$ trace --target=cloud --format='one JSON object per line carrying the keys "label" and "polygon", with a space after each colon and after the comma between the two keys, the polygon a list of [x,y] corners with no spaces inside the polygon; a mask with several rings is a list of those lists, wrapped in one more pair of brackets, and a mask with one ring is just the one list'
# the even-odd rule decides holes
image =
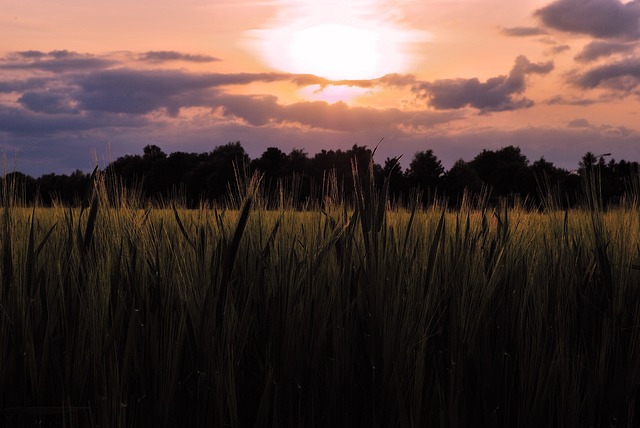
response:
{"label": "cloud", "polygon": [[147,70],[118,69],[114,70],[106,70],[78,77],[75,82],[80,89],[75,97],[81,108],[85,110],[133,114],[144,114],[164,108],[174,116],[181,107],[194,105],[189,99],[207,89],[215,86],[218,81],[215,75],[192,74],[181,71],[165,70]]}
{"label": "cloud", "polygon": [[136,114],[144,114],[163,108],[172,115],[176,115],[181,107],[202,106],[210,105],[208,99],[214,94],[213,89],[231,85],[245,85],[256,82],[273,82],[286,81],[302,86],[321,83],[328,84],[328,80],[309,75],[295,75],[283,73],[234,73],[228,74],[206,73],[191,73],[179,70],[138,70],[123,68],[101,71],[78,77],[74,82],[80,89],[76,98],[82,108],[88,110]]}
{"label": "cloud", "polygon": [[149,120],[141,117],[105,114],[44,114],[17,108],[5,107],[0,104],[0,134],[12,135],[12,137],[25,136],[37,137],[48,136],[63,133],[73,133],[98,129],[129,128],[138,128],[150,124]]}
{"label": "cloud", "polygon": [[226,117],[240,119],[252,126],[259,126],[297,124],[314,129],[320,129],[336,131],[355,132],[374,129],[395,128],[404,126],[413,128],[430,127],[443,123],[462,118],[460,114],[454,112],[442,113],[423,111],[403,111],[395,108],[379,109],[364,107],[351,107],[342,102],[330,104],[324,101],[306,102],[300,102],[287,105],[279,104],[277,98],[273,96],[239,95],[221,94],[213,98],[213,103],[222,109],[222,114]]}
{"label": "cloud", "polygon": [[75,77],[72,84],[79,88],[75,98],[82,109],[133,114],[145,114],[164,108],[170,115],[176,115],[182,107],[209,106],[211,97],[223,87],[233,85],[245,85],[256,82],[290,82],[298,87],[318,84],[322,86],[341,85],[365,87],[383,86],[407,86],[416,82],[415,77],[408,75],[390,75],[369,81],[341,81],[335,82],[312,75],[302,75],[282,73],[233,73],[229,74],[207,73],[191,73],[180,70],[139,70],[123,68],[99,71]]}
{"label": "cloud", "polygon": [[16,79],[12,80],[0,81],[0,93],[6,93],[19,92],[36,89],[44,88],[51,80],[50,78],[30,78],[28,79]]}
{"label": "cloud", "polygon": [[182,61],[200,63],[204,63],[220,61],[220,59],[209,55],[200,55],[188,54],[175,51],[148,51],[139,56],[138,60],[154,63],[160,63],[170,61]]}
{"label": "cloud", "polygon": [[366,80],[348,80],[328,81],[326,82],[335,85],[355,86],[365,88],[381,86],[392,87],[407,87],[416,84],[418,81],[414,75],[408,74],[391,73],[383,76],[379,78]]}
{"label": "cloud", "polygon": [[513,27],[509,28],[502,28],[501,31],[505,35],[517,37],[524,37],[542,35],[548,34],[547,30],[537,27]]}
{"label": "cloud", "polygon": [[66,94],[58,92],[25,92],[18,100],[18,102],[28,109],[34,112],[53,114],[65,114],[78,113],[78,109],[73,104],[73,102]]}
{"label": "cloud", "polygon": [[[86,54],[65,50],[56,50],[48,52],[31,50],[14,52],[3,58],[0,64],[0,69],[11,70],[36,70],[60,73],[60,72],[87,71],[105,69],[121,64],[120,60],[109,55],[96,55]],[[206,63],[220,61],[220,59],[209,55],[199,55],[184,53],[176,51],[149,51],[141,54],[133,55],[138,61],[156,64],[174,61],[179,61],[197,63]]]}
{"label": "cloud", "polygon": [[599,125],[595,125],[591,123],[587,120],[582,118],[572,120],[567,123],[567,128],[578,129],[586,129],[598,132],[598,133],[604,137],[610,138],[621,137],[628,137],[634,134],[633,131],[623,126],[616,126],[605,124]]}
{"label": "cloud", "polygon": [[87,54],[81,54],[65,50],[56,50],[46,53],[38,51],[29,51],[15,52],[7,57],[3,58],[4,62],[0,63],[0,70],[37,70],[56,73],[71,71],[83,71],[101,69],[114,65],[116,61]]}
{"label": "cloud", "polygon": [[578,76],[575,80],[575,84],[584,89],[591,89],[599,87],[628,92],[636,88],[640,83],[640,58],[630,58],[624,60],[595,67]]}
{"label": "cloud", "polygon": [[33,58],[38,59],[43,57],[47,55],[46,53],[40,51],[34,50],[28,50],[30,51],[25,51],[15,52],[16,55],[25,58]]}
{"label": "cloud", "polygon": [[636,0],[624,4],[619,0],[557,0],[533,13],[548,27],[562,31],[579,34],[584,34],[603,39],[620,39],[635,40],[640,38],[640,1]]}
{"label": "cloud", "polygon": [[568,122],[567,125],[570,128],[589,128],[593,126],[585,119],[575,119]]}
{"label": "cloud", "polygon": [[[84,71],[84,73],[63,72],[51,77],[6,81],[0,84],[0,92],[18,93],[17,102],[23,109],[4,110],[4,124],[22,115],[22,119],[3,129],[7,132],[25,133],[30,128],[33,133],[52,133],[106,126],[98,117],[127,117],[132,124],[138,123],[136,117],[143,118],[150,113],[160,112],[170,117],[177,117],[182,109],[196,107],[213,111],[210,120],[219,120],[214,116],[222,111],[224,120],[238,120],[253,127],[289,126],[336,131],[348,131],[399,126],[419,128],[457,119],[460,114],[450,112],[442,113],[422,111],[406,112],[399,109],[380,109],[360,107],[351,107],[344,103],[302,102],[287,105],[280,103],[277,97],[260,95],[234,95],[226,92],[228,86],[250,84],[256,82],[288,82],[297,86],[306,86],[311,84],[330,85],[334,84],[365,87],[380,86],[407,87],[417,82],[415,76],[394,74],[369,81],[349,81],[333,82],[316,76],[281,73],[195,73],[182,70],[115,68]],[[13,57],[23,57],[23,62],[50,60],[54,57],[61,59],[75,58],[76,54],[68,52],[40,53],[35,51],[28,53],[18,53]],[[157,121],[163,116],[156,116]]]}
{"label": "cloud", "polygon": [[70,71],[82,71],[100,69],[108,67],[116,63],[115,61],[86,54],[81,54],[64,50],[57,50],[46,53],[38,51],[30,51],[16,52],[2,59],[4,60],[0,65],[0,69],[9,70],[35,70],[58,73]]}
{"label": "cloud", "polygon": [[549,48],[549,53],[553,55],[556,55],[569,50],[571,49],[571,47],[567,45],[557,45],[559,46],[555,46],[550,49]]}
{"label": "cloud", "polygon": [[516,98],[515,96],[523,93],[525,89],[525,79],[528,74],[548,74],[554,67],[553,62],[539,63],[531,63],[525,56],[519,56],[509,75],[490,78],[485,82],[480,82],[478,78],[466,79],[453,79],[439,80],[432,82],[426,82],[416,85],[415,89],[424,97],[428,99],[428,104],[436,109],[460,109],[468,106],[476,108],[483,112],[489,112],[511,110],[530,107],[534,102],[526,98]]}
{"label": "cloud", "polygon": [[597,100],[585,98],[566,99],[566,98],[560,95],[557,95],[545,101],[544,104],[549,105],[558,105],[581,106],[587,106],[602,102],[602,100]]}
{"label": "cloud", "polygon": [[608,57],[620,53],[629,53],[634,51],[637,45],[628,43],[605,41],[592,41],[584,47],[582,51],[574,57],[576,61],[584,63],[594,61],[603,57]]}

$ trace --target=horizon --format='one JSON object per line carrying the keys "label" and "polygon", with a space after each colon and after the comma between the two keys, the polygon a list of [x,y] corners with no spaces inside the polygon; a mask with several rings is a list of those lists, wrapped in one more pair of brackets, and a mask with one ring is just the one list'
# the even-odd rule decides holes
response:
{"label": "horizon", "polygon": [[232,141],[240,141],[250,157],[256,159],[270,146],[288,152],[297,147],[312,156],[320,150],[347,150],[354,145],[373,147],[382,139],[375,160],[381,164],[386,157],[403,156],[403,170],[416,152],[432,149],[447,170],[458,159],[470,160],[481,151],[516,145],[531,163],[542,157],[560,167],[572,171],[586,152],[612,154],[608,159],[640,161],[640,150],[640,0],[530,0],[514,3],[504,0],[436,0],[422,3],[408,0],[357,0],[348,2],[303,0],[148,2],[115,2],[89,6],[76,0],[50,5],[31,0],[9,0],[0,14],[0,38],[11,41],[0,50],[0,152],[16,170],[35,177],[50,173],[67,174],[78,169],[86,171],[128,154],[140,154],[145,145],[157,145],[166,152],[206,152]]}

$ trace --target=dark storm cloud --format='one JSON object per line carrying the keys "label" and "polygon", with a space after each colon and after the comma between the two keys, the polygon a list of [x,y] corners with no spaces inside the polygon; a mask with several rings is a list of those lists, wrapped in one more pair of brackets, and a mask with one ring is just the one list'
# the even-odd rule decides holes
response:
{"label": "dark storm cloud", "polygon": [[501,30],[503,34],[510,36],[520,37],[524,37],[542,35],[549,34],[546,30],[536,27],[512,27],[510,28],[502,28]]}
{"label": "dark storm cloud", "polygon": [[612,56],[612,55],[622,53],[629,53],[634,51],[636,47],[635,44],[615,42],[605,41],[593,41],[585,46],[579,54],[574,57],[576,61],[584,63],[594,61],[600,58]]}
{"label": "dark storm cloud", "polygon": [[536,11],[534,15],[540,18],[547,27],[567,32],[590,35],[599,38],[639,39],[640,35],[640,1],[635,0],[625,4],[618,0],[557,0],[546,6]]}
{"label": "dark storm cloud", "polygon": [[439,80],[432,82],[425,82],[417,85],[413,88],[428,99],[428,104],[437,109],[460,109],[468,106],[476,108],[484,112],[512,110],[533,106],[533,101],[523,98],[515,98],[526,90],[525,78],[529,74],[546,74],[553,70],[553,62],[539,63],[531,63],[525,56],[519,56],[516,60],[515,64],[508,76],[500,76],[488,79],[485,83],[476,78],[468,79],[453,79]]}
{"label": "dark storm cloud", "polygon": [[631,58],[625,60],[592,68],[576,78],[575,82],[580,88],[589,89],[600,87],[622,91],[629,91],[637,88],[640,83],[640,58]]}
{"label": "dark storm cloud", "polygon": [[182,61],[200,63],[204,63],[220,61],[220,59],[209,55],[200,55],[188,54],[175,51],[149,51],[142,54],[139,58],[139,60],[153,63],[158,63],[170,61]]}

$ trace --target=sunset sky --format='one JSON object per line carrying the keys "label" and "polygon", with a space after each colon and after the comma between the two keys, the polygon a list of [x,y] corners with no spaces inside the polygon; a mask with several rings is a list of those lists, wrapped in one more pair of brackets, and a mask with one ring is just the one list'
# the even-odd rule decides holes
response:
{"label": "sunset sky", "polygon": [[611,152],[614,159],[640,160],[640,1],[598,0],[189,0],[82,0],[4,0],[0,13],[0,152],[7,158],[7,168],[38,176],[48,172],[69,173],[76,169],[91,170],[96,158],[101,165],[127,153],[140,153],[145,145],[156,144],[166,151],[204,152],[238,139],[253,159],[272,145],[287,151],[301,147],[311,155],[322,149],[350,148],[353,144],[374,146],[383,138],[375,161],[402,154],[405,168],[416,151],[432,149],[447,169],[458,159],[470,160],[481,150],[518,145],[531,162],[542,156],[567,169],[574,169],[584,152]]}

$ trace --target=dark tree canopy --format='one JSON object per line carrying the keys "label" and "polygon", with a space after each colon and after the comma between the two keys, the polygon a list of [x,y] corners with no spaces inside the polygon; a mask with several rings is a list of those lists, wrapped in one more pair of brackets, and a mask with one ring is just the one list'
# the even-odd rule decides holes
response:
{"label": "dark tree canopy", "polygon": [[423,191],[423,202],[428,203],[431,196],[442,184],[441,178],[444,172],[444,169],[439,159],[434,154],[430,148],[429,150],[417,152],[410,164],[406,172],[407,180],[408,185],[413,188],[418,188]]}
{"label": "dark tree canopy", "polygon": [[[398,157],[386,159],[383,165],[372,164],[373,151],[365,146],[354,145],[348,150],[322,150],[310,157],[303,149],[294,149],[288,154],[277,147],[268,147],[258,158],[251,160],[239,141],[215,147],[210,152],[198,153],[175,152],[167,154],[157,145],[146,145],[141,154],[128,154],[113,161],[106,168],[107,173],[124,186],[137,188],[149,199],[170,198],[180,194],[190,206],[196,206],[204,198],[208,200],[221,200],[227,197],[230,185],[234,184],[236,171],[242,174],[256,172],[262,175],[262,184],[269,195],[274,195],[282,189],[298,207],[320,202],[328,188],[337,193],[331,197],[350,199],[354,188],[353,174],[356,169],[363,184],[367,185],[371,165],[375,185],[381,186],[386,176],[390,179],[389,189],[391,201],[406,203],[412,191],[419,188],[423,196],[422,202],[427,204],[435,198],[445,198],[451,206],[458,204],[465,192],[473,196],[485,189],[491,191],[492,201],[515,194],[533,199],[544,197],[541,193],[554,189],[565,204],[573,205],[581,199],[585,179],[596,175],[604,204],[620,202],[627,191],[640,198],[640,171],[638,162],[604,160],[611,154],[595,155],[588,151],[579,161],[579,168],[571,172],[559,167],[542,157],[531,164],[518,147],[509,146],[496,150],[483,150],[470,161],[457,160],[447,172],[431,148],[415,153],[406,171],[402,170]],[[46,174],[36,179],[17,172],[4,175],[0,184],[20,183],[18,193],[26,200],[49,205],[56,201],[66,204],[78,204],[90,183],[90,176],[80,170],[68,175]]]}
{"label": "dark tree canopy", "polygon": [[528,167],[528,160],[521,152],[520,147],[508,146],[496,151],[484,150],[471,161],[471,165],[474,169],[482,182],[489,185],[497,195],[504,195],[516,193],[523,195],[532,193],[535,189],[535,184],[530,170]]}

